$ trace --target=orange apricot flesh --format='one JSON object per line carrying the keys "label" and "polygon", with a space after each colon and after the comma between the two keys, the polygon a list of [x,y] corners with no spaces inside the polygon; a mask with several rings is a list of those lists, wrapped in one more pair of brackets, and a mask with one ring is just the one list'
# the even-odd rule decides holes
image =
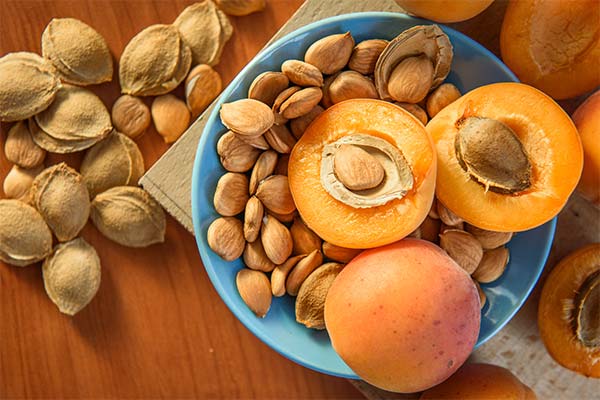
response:
{"label": "orange apricot flesh", "polygon": [[481,316],[479,294],[469,275],[460,267],[439,247],[429,242],[418,239],[406,238],[395,243],[361,252],[339,274],[328,292],[325,305],[325,323],[334,349],[356,374],[371,384],[386,390],[405,393],[422,391],[442,382],[455,372],[465,361],[473,349],[478,337]]}
{"label": "orange apricot flesh", "polygon": [[598,293],[600,289],[596,287],[594,294],[590,299],[589,308],[586,312],[590,319],[588,328],[592,327],[583,338],[589,342],[584,342],[578,327],[579,320],[577,316],[581,295],[589,285],[590,281],[595,278],[596,284],[600,273],[600,242],[582,248],[575,251],[560,261],[547,277],[541,294],[538,311],[538,325],[542,339],[550,355],[560,364],[565,367],[588,377],[600,378],[600,343]]}
{"label": "orange apricot flesh", "polygon": [[433,21],[444,23],[459,22],[469,19],[483,12],[487,7],[493,3],[493,0],[429,0],[425,1],[421,0],[395,0],[406,11],[417,16],[429,19]]}
{"label": "orange apricot flesh", "polygon": [[537,398],[535,394],[529,387],[525,385],[510,371],[504,368],[490,364],[476,363],[464,364],[454,375],[439,385],[422,393],[420,400],[427,400],[431,399],[442,400],[450,399],[473,400],[495,400],[499,399],[512,400],[533,400]]}
{"label": "orange apricot flesh", "polygon": [[597,69],[600,58],[600,14],[597,0],[514,0],[509,2],[502,25],[500,39],[500,47],[503,61],[523,82],[536,87],[556,99],[564,99],[574,97],[592,90],[600,84],[600,74]]}
{"label": "orange apricot flesh", "polygon": [[596,205],[600,207],[600,89],[593,94],[582,104],[577,109],[573,115],[573,120],[579,132],[583,146],[584,154],[584,164],[581,179],[578,186],[578,190],[583,196]]}
{"label": "orange apricot flesh", "polygon": [[[384,101],[368,99],[354,99],[339,103],[327,109],[314,120],[294,147],[289,159],[288,170],[289,185],[298,211],[307,225],[323,239],[338,246],[359,249],[376,247],[396,241],[408,235],[420,225],[427,215],[433,201],[436,171],[436,159],[432,141],[421,123],[412,115],[400,107]],[[414,181],[412,188],[401,198],[396,198],[384,204],[366,208],[356,208],[337,200],[326,190],[321,179],[322,152],[325,146],[347,136],[356,134],[367,135],[382,139],[401,151],[410,168]]]}
{"label": "orange apricot flesh", "polygon": [[[442,110],[428,123],[427,128],[435,143],[438,159],[436,194],[438,199],[449,209],[470,224],[488,230],[503,232],[516,232],[534,228],[552,219],[563,207],[574,190],[581,174],[583,162],[583,149],[576,129],[570,118],[550,97],[530,86],[518,83],[497,83],[476,88]],[[509,194],[494,192],[474,179],[461,164],[457,155],[456,140],[461,128],[460,122],[470,117],[477,117],[500,122],[515,134],[530,164],[530,180],[526,189]],[[495,152],[496,159],[511,159],[515,154],[510,154],[500,145]],[[491,137],[492,132],[482,131],[481,137]]]}

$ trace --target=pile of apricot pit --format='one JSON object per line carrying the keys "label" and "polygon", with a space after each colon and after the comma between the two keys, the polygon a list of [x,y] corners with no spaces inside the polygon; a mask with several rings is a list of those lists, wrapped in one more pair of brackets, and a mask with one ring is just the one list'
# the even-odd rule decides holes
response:
{"label": "pile of apricot pit", "polygon": [[[558,214],[577,185],[582,171],[583,150],[576,128],[565,112],[548,95],[522,83],[500,83],[480,87],[462,96],[457,87],[444,82],[451,68],[453,54],[451,41],[436,24],[409,28],[390,41],[371,39],[356,44],[350,32],[325,37],[310,45],[302,60],[286,60],[279,71],[266,71],[254,79],[246,98],[223,104],[220,115],[225,128],[216,148],[225,172],[217,184],[213,201],[219,217],[208,228],[207,237],[210,248],[228,262],[243,257],[244,265],[235,280],[242,299],[258,317],[268,314],[273,296],[296,296],[296,320],[309,328],[327,329],[334,349],[360,377],[379,387],[399,392],[419,392],[442,382],[460,368],[476,345],[485,295],[478,284],[499,279],[510,257],[506,245],[515,233],[540,226]],[[512,388],[518,393],[530,393],[516,379]]]}

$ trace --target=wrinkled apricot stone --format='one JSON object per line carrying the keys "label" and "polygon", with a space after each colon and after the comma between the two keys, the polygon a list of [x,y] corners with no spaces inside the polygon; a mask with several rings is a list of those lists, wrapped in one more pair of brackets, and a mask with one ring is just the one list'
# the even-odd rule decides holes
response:
{"label": "wrinkled apricot stone", "polygon": [[[334,105],[322,113],[314,120],[294,147],[288,165],[288,174],[290,189],[299,212],[308,227],[326,241],[341,247],[361,249],[375,247],[391,243],[406,236],[417,228],[426,217],[433,200],[436,170],[436,159],[431,140],[421,123],[409,113],[400,107],[384,101],[368,99],[353,99]],[[393,175],[386,175],[381,185],[388,185],[400,195],[389,196],[384,204],[367,201],[361,206],[354,206],[333,197],[326,187],[327,181],[322,180],[322,166],[327,166],[328,158],[323,156],[323,152],[341,140],[366,136],[375,149],[386,151],[385,146],[400,150],[404,169],[396,186]],[[358,191],[364,194],[369,197],[369,191]]]}
{"label": "wrinkled apricot stone", "polygon": [[577,109],[573,115],[573,120],[579,132],[583,146],[584,154],[584,165],[582,175],[578,187],[579,192],[590,201],[600,207],[600,89],[592,95],[582,104]]}
{"label": "wrinkled apricot stone", "polygon": [[353,371],[366,381],[385,390],[408,393],[424,390],[442,382],[455,372],[466,360],[477,340],[480,323],[480,302],[478,292],[469,275],[461,268],[438,246],[423,240],[408,238],[389,245],[363,251],[342,270],[333,283],[327,295],[325,306],[325,323],[334,349]]}
{"label": "wrinkled apricot stone", "polygon": [[458,371],[447,380],[440,384],[424,392],[419,399],[423,400],[430,399],[443,400],[450,399],[473,400],[495,400],[499,399],[512,400],[533,400],[537,398],[534,392],[507,369],[498,366],[487,364],[474,363],[463,365]]}
{"label": "wrinkled apricot stone", "polygon": [[600,242],[582,248],[570,254],[558,263],[547,278],[541,293],[538,311],[538,323],[541,337],[550,355],[560,364],[565,367],[588,377],[600,378],[600,259]]}
{"label": "wrinkled apricot stone", "polygon": [[[583,164],[583,152],[581,142],[575,126],[569,117],[550,97],[530,86],[518,83],[497,83],[476,88],[440,111],[428,124],[426,128],[435,142],[438,160],[436,196],[447,208],[470,224],[483,229],[501,232],[516,232],[534,228],[553,218],[563,207],[579,181]],[[468,122],[473,120],[488,122],[471,126],[467,146],[463,144]],[[471,160],[470,164],[462,161],[461,152]],[[481,147],[478,143],[477,135],[481,135]]]}
{"label": "wrinkled apricot stone", "polygon": [[597,87],[600,83],[600,74],[597,69],[600,58],[600,14],[597,0],[556,0],[552,1],[538,0],[520,0],[509,2],[503,21],[500,38],[500,47],[503,61],[523,82],[534,86],[556,99],[564,99],[580,95]]}
{"label": "wrinkled apricot stone", "polygon": [[395,0],[406,11],[417,16],[429,19],[433,21],[444,23],[457,22],[463,21],[471,18],[477,15],[486,9],[494,0],[402,0]]}

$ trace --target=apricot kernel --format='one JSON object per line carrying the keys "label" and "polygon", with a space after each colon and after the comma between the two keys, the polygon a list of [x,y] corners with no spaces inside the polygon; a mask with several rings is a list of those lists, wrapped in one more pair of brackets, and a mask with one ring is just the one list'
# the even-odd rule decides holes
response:
{"label": "apricot kernel", "polygon": [[401,151],[386,140],[373,136],[361,134],[345,136],[334,142],[324,146],[322,153],[321,176],[321,183],[328,193],[337,200],[355,208],[369,208],[385,204],[394,199],[401,199],[413,188],[414,180],[411,169]]}

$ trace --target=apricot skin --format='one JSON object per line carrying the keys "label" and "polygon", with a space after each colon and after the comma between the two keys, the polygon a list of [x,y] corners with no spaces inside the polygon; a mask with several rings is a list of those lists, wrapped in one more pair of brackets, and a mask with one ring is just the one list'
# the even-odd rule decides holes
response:
{"label": "apricot skin", "polygon": [[582,175],[578,187],[578,191],[587,199],[597,206],[600,206],[600,90],[598,90],[579,106],[573,115],[573,120],[579,132],[583,146],[584,154],[584,165]]}
{"label": "apricot skin", "polygon": [[592,90],[600,84],[600,73],[598,73],[598,64],[600,60],[600,15],[597,0],[511,0],[508,5],[501,29],[500,44],[502,59],[521,81],[536,87],[556,99],[564,99],[574,97]]}
{"label": "apricot skin", "polygon": [[434,21],[443,23],[460,22],[474,17],[484,11],[488,6],[492,4],[494,0],[403,0],[395,0],[406,11],[417,16]]}
{"label": "apricot skin", "polygon": [[[532,229],[550,220],[559,213],[576,187],[583,167],[583,150],[580,138],[574,123],[559,105],[547,95],[532,87],[521,83],[506,82],[481,86],[467,93],[438,113],[428,124],[426,128],[435,142],[438,159],[436,196],[446,207],[472,225],[489,230],[503,232],[516,232]],[[458,131],[457,122],[471,116],[490,118],[504,123],[518,136],[532,166],[531,186],[524,191],[509,195],[486,191],[485,187],[471,179],[468,173],[461,167],[457,158],[454,143]]]}
{"label": "apricot skin", "polygon": [[421,400],[430,399],[444,400],[449,399],[474,400],[495,400],[499,399],[512,400],[533,400],[537,398],[534,392],[507,369],[497,366],[489,364],[483,364],[473,363],[463,365],[458,371],[447,380],[440,384],[424,392],[420,398]]}
{"label": "apricot skin", "polygon": [[541,337],[549,353],[558,363],[567,368],[588,377],[600,378],[600,347],[586,348],[576,337],[568,317],[565,313],[565,304],[574,299],[577,291],[588,277],[595,271],[600,270],[600,243],[595,243],[576,250],[560,261],[547,277],[541,294],[538,311],[538,325]]}
{"label": "apricot skin", "polygon": [[341,357],[361,378],[374,385],[386,390],[404,393],[422,391],[445,380],[463,364],[471,352],[477,340],[480,323],[480,305],[477,290],[468,274],[463,270],[439,247],[423,240],[408,238],[392,244],[362,252],[345,267],[335,280],[328,293],[325,306],[325,321],[334,349]]}

